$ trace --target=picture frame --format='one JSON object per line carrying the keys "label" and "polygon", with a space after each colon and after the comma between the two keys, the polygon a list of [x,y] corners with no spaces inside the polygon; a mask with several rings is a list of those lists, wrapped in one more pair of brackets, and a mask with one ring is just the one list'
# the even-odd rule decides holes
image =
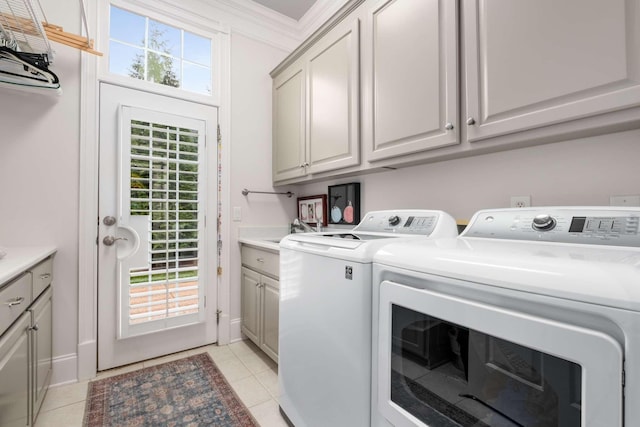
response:
{"label": "picture frame", "polygon": [[357,225],[360,221],[361,212],[360,193],[360,183],[350,183],[346,184],[334,185],[328,187],[329,201],[329,224],[338,224]]}
{"label": "picture frame", "polygon": [[308,196],[297,198],[298,208],[298,219],[308,224],[315,226],[319,223],[323,226],[327,226],[327,194],[322,195]]}

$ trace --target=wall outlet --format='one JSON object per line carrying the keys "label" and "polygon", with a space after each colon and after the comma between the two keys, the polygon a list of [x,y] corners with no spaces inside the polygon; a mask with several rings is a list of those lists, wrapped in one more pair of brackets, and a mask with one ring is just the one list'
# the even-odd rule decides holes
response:
{"label": "wall outlet", "polygon": [[622,196],[610,196],[610,206],[632,206],[636,207],[640,206],[640,195],[626,195]]}
{"label": "wall outlet", "polygon": [[510,201],[510,206],[513,208],[519,208],[530,207],[531,205],[531,197],[529,196],[511,196]]}

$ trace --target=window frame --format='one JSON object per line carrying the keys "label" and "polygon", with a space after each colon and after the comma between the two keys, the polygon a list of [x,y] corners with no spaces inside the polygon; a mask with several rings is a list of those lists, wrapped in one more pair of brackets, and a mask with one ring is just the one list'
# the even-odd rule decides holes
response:
{"label": "window frame", "polygon": [[[98,80],[105,82],[167,96],[219,107],[222,101],[221,94],[222,84],[221,86],[222,70],[221,63],[223,59],[222,55],[221,36],[225,30],[212,23],[207,29],[196,23],[169,16],[165,13],[161,13],[119,0],[112,0],[100,3],[102,8],[100,15],[106,18],[100,29],[100,39],[104,41],[102,48],[104,56],[98,65]],[[110,6],[119,8],[177,28],[211,40],[211,53],[212,95],[207,95],[169,86],[116,74],[109,72],[110,26]]]}

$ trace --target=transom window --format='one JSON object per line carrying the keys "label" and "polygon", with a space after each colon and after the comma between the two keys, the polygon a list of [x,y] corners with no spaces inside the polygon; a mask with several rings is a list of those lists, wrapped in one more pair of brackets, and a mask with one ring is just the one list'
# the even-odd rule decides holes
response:
{"label": "transom window", "polygon": [[109,59],[109,71],[115,74],[130,77],[205,95],[212,95],[212,39],[193,33],[111,5],[110,10]]}

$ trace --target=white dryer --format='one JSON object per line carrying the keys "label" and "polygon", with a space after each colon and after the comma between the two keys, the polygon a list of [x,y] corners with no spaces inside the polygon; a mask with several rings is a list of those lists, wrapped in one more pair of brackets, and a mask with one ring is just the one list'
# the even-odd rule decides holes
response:
{"label": "white dryer", "polygon": [[370,426],[371,364],[371,297],[372,293],[371,266],[373,254],[384,245],[401,238],[420,240],[438,237],[453,237],[458,234],[455,220],[445,212],[422,210],[396,210],[368,212],[354,229],[337,232],[292,234],[280,241],[279,367],[280,410],[295,427],[366,427]]}
{"label": "white dryer", "polygon": [[462,426],[623,427],[640,426],[640,249],[640,210],[603,207],[547,207],[531,209],[484,210],[476,213],[460,238],[396,243],[385,246],[374,257],[373,278],[376,285],[373,297],[373,375],[372,420],[373,426]]}

